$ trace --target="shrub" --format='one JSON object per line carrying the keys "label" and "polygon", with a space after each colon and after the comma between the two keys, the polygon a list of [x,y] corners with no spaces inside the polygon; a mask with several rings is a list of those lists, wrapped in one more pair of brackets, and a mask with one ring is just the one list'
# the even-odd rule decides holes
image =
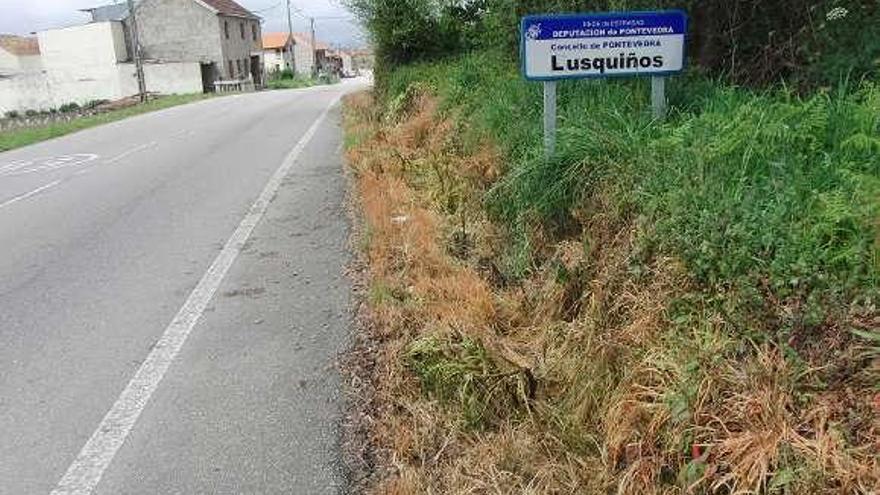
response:
{"label": "shrub", "polygon": [[83,105],[83,108],[86,109],[90,110],[95,108],[101,105],[105,104],[109,102],[109,100],[105,99],[95,99],[87,102]]}
{"label": "shrub", "polygon": [[79,104],[75,102],[72,102],[61,105],[58,109],[60,113],[67,113],[74,112],[80,109],[81,108]]}
{"label": "shrub", "polygon": [[11,111],[6,111],[4,114],[5,118],[10,119],[14,119],[19,117],[20,115],[18,111],[14,110],[9,110]]}

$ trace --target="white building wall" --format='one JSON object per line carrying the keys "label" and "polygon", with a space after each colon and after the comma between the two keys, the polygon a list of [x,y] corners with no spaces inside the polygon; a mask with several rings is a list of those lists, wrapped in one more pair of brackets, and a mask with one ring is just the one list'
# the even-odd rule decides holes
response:
{"label": "white building wall", "polygon": [[[222,53],[224,66],[220,72],[227,79],[246,79],[251,73],[251,56],[262,56],[262,31],[258,20],[218,14],[217,19],[221,40]],[[257,65],[257,71],[262,73],[262,65]]]}
{"label": "white building wall", "polygon": [[19,56],[6,51],[0,47],[0,76],[7,76],[24,72],[30,72],[39,71],[42,67],[41,59],[40,55],[33,55]]}
{"label": "white building wall", "polygon": [[43,67],[42,62],[42,57],[38,55],[19,56],[19,63],[21,68],[23,72],[33,72],[42,70]]}
{"label": "white building wall", "polygon": [[294,49],[294,57],[295,71],[298,75],[311,76],[314,62],[314,52],[308,43],[296,43]]}
{"label": "white building wall", "polygon": [[265,71],[270,73],[286,69],[293,69],[292,52],[288,49],[284,49],[279,52],[274,49],[263,49],[263,59]]}
{"label": "white building wall", "polygon": [[[0,113],[12,110],[41,110],[58,107],[64,104],[74,102],[82,104],[99,99],[113,100],[137,94],[138,90],[134,64],[122,62],[128,59],[121,22],[104,22],[42,32],[38,34],[42,55],[42,71],[22,73],[0,80]],[[147,91],[164,94],[202,92],[200,64],[196,62],[177,63],[145,64],[144,68]]]}
{"label": "white building wall", "polygon": [[[144,64],[144,71],[145,79],[148,92],[162,94],[178,94],[201,93],[203,89],[202,85],[200,64],[196,62],[175,62],[177,63]],[[134,64],[120,64],[120,71],[123,82],[123,91],[130,95],[138,92]]]}
{"label": "white building wall", "polygon": [[340,55],[342,62],[342,71],[344,76],[350,76],[355,74],[353,63],[353,59],[351,55],[341,51]]}
{"label": "white building wall", "polygon": [[122,26],[120,22],[105,22],[45,31],[38,33],[44,70],[50,90],[47,106],[53,107],[70,102],[82,103],[96,99],[117,99],[127,95],[122,90],[117,63],[126,59],[127,55]]}
{"label": "white building wall", "polygon": [[38,110],[51,108],[55,106],[51,104],[48,80],[43,73],[36,72],[18,74],[12,77],[0,79],[0,113],[4,113],[12,110],[21,111],[32,109]]}
{"label": "white building wall", "polygon": [[18,57],[1,48],[0,49],[0,75],[8,75],[15,74],[20,72],[20,65]]}

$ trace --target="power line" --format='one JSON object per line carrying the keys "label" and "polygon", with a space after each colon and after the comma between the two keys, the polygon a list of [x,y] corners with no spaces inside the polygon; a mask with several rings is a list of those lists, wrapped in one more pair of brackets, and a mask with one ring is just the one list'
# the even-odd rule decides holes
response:
{"label": "power line", "polygon": [[285,0],[280,0],[280,1],[273,5],[269,7],[264,8],[250,11],[253,13],[259,13],[268,11],[273,10],[277,8],[283,4]]}

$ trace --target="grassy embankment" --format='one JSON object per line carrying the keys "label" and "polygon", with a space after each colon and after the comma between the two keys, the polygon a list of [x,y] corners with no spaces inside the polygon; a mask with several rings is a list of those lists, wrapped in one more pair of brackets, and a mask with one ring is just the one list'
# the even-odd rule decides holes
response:
{"label": "grassy embankment", "polygon": [[204,99],[213,96],[209,94],[186,94],[184,95],[171,95],[158,97],[143,104],[139,104],[94,115],[77,118],[68,122],[59,122],[40,127],[24,128],[0,132],[0,151],[5,151],[53,138],[58,137],[88,128],[120,120],[132,116],[163,109]]}
{"label": "grassy embankment", "polygon": [[673,111],[665,123],[650,122],[646,81],[572,82],[561,83],[559,153],[550,163],[541,158],[540,85],[523,81],[514,65],[490,54],[477,54],[439,63],[411,66],[390,74],[383,95],[358,95],[347,100],[348,157],[355,174],[366,226],[362,241],[370,282],[368,299],[377,345],[375,440],[388,471],[375,490],[381,493],[875,493],[880,485],[880,316],[877,309],[880,263],[880,91],[876,85],[834,89],[804,99],[781,90],[758,95],[693,76],[670,83]]}

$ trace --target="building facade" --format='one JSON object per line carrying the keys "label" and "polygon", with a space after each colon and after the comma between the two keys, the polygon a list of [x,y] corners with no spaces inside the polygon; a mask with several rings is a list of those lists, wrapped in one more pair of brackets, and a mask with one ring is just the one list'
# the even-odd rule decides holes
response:
{"label": "building facade", "polygon": [[[142,59],[155,62],[196,62],[202,65],[203,78],[207,84],[217,80],[237,80],[252,79],[257,85],[261,83],[263,69],[262,56],[262,37],[260,18],[232,0],[140,0],[135,7],[139,41]],[[130,45],[129,11],[123,6],[114,4],[86,10],[91,14],[93,22],[119,20],[126,26],[126,38]]]}
{"label": "building facade", "polygon": [[[135,67],[127,46],[124,25],[118,21],[107,21],[38,32],[39,69],[20,72],[0,79],[0,111],[46,110],[70,103],[84,104],[94,100],[114,100],[137,94],[138,88]],[[143,65],[147,92],[164,94],[201,92],[203,88],[199,63],[193,62],[148,62]]]}
{"label": "building facade", "polygon": [[33,37],[25,37],[13,35],[0,35],[0,77],[9,76],[28,72],[39,71],[41,67],[41,61],[38,40]]}
{"label": "building facade", "polygon": [[287,33],[267,33],[262,37],[263,57],[263,62],[266,74],[277,73],[286,70],[294,71],[294,39]]}

